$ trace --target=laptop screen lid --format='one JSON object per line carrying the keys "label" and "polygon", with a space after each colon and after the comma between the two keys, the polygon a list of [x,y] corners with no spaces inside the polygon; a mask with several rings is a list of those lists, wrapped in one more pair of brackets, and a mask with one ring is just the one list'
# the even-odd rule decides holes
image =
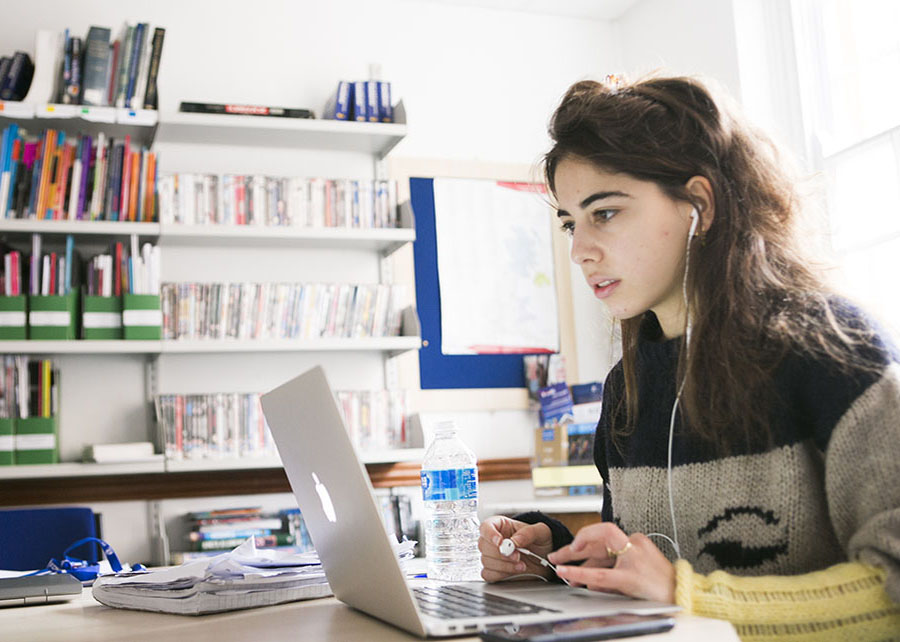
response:
{"label": "laptop screen lid", "polygon": [[292,489],[332,590],[337,598],[351,606],[421,636],[425,636],[425,630],[380,514],[368,474],[356,454],[322,367],[316,367],[261,396],[262,407]]}

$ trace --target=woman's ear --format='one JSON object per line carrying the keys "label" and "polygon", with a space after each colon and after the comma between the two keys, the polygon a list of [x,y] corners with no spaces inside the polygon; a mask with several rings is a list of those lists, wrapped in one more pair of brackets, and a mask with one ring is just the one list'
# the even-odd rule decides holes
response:
{"label": "woman's ear", "polygon": [[685,186],[688,192],[690,193],[698,211],[700,218],[699,233],[705,233],[711,225],[715,216],[715,202],[714,193],[710,181],[704,176],[697,175],[689,179]]}

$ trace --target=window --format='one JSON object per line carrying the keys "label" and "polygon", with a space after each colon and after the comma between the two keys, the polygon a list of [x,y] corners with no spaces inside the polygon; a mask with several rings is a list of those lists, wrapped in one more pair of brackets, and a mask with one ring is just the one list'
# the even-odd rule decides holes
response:
{"label": "window", "polygon": [[877,0],[792,0],[792,15],[806,144],[811,167],[824,173],[833,249],[842,268],[842,279],[845,289],[896,331],[900,328],[900,290],[897,286],[897,276],[900,271],[900,85],[897,81],[900,68],[900,3]]}

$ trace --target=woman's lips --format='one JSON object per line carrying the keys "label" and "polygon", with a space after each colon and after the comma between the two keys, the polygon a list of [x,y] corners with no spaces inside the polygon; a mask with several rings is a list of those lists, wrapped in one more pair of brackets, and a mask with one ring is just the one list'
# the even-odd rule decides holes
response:
{"label": "woman's lips", "polygon": [[611,295],[614,290],[618,287],[620,280],[612,279],[607,279],[593,286],[595,296],[599,299],[604,299]]}

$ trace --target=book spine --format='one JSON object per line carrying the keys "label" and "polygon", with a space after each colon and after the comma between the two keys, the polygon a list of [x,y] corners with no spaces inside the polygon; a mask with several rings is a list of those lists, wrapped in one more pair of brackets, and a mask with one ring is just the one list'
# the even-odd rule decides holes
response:
{"label": "book spine", "polygon": [[131,52],[129,58],[129,65],[127,75],[127,82],[124,107],[128,108],[133,108],[132,101],[134,94],[136,79],[140,60],[142,36],[145,28],[145,23],[139,23],[135,28],[131,44]]}
{"label": "book spine", "polygon": [[369,122],[379,122],[379,94],[378,81],[370,80],[365,82],[366,110],[366,120]]}
{"label": "book spine", "polygon": [[367,110],[366,87],[365,81],[355,81],[353,84],[353,120],[359,122],[367,122]]}
{"label": "book spine", "polygon": [[81,157],[81,181],[76,212],[76,219],[79,220],[83,219],[86,205],[88,188],[88,181],[90,174],[90,164],[92,156],[92,136],[84,136]]}
{"label": "book spine", "polygon": [[129,73],[133,51],[135,27],[130,25],[125,24],[123,28],[122,45],[120,53],[119,71],[117,83],[116,98],[115,106],[122,108],[126,106],[126,101]]}
{"label": "book spine", "polygon": [[391,91],[391,82],[381,81],[378,83],[379,89],[379,114],[381,122],[388,123],[394,122],[394,118]]}
{"label": "book spine", "polygon": [[115,106],[116,90],[119,71],[119,67],[121,60],[121,40],[117,39],[111,46],[110,63],[108,70],[106,104]]}
{"label": "book spine", "polygon": [[162,50],[164,42],[165,32],[164,28],[156,27],[154,31],[150,63],[143,107],[146,109],[158,109],[158,97],[157,80]]}
{"label": "book spine", "polygon": [[109,44],[110,30],[106,28],[91,26],[89,29],[85,47],[84,60],[84,80],[81,94],[83,105],[107,105],[108,81],[110,61],[110,48]]}

